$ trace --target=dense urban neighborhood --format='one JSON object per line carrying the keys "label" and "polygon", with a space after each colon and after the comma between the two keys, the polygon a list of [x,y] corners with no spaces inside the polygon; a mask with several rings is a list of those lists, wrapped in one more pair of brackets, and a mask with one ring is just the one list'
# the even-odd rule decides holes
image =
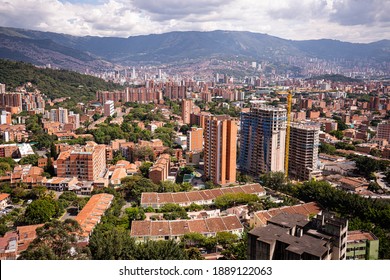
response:
{"label": "dense urban neighborhood", "polygon": [[273,68],[265,61],[230,61],[231,67],[241,67],[254,74],[240,78],[222,71],[203,78],[194,77],[191,72],[171,75],[169,71],[151,67],[131,67],[90,75],[0,59],[0,259],[53,259],[57,260],[80,259],[111,260],[138,259],[231,259],[298,259],[337,260],[390,259],[390,81],[366,68],[343,69],[343,74],[315,75],[321,64],[308,63],[305,67],[312,70],[304,78]]}

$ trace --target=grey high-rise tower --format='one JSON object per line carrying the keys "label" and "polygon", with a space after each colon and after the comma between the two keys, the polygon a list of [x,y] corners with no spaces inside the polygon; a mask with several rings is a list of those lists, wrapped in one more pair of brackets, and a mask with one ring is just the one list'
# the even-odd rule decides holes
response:
{"label": "grey high-rise tower", "polygon": [[284,171],[285,146],[286,134],[286,109],[272,106],[266,106],[262,104],[254,104],[251,108],[249,113],[241,113],[240,151],[239,160],[240,169],[245,172],[252,175],[257,176],[263,173],[269,172]]}

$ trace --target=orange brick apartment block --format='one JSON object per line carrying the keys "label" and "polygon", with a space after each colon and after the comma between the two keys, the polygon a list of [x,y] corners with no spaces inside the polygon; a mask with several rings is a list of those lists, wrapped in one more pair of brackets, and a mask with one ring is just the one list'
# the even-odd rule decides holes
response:
{"label": "orange brick apartment block", "polygon": [[105,145],[98,145],[94,142],[87,142],[86,146],[69,151],[61,152],[57,160],[57,177],[76,177],[80,180],[93,181],[97,179],[102,175],[106,168],[106,154]]}
{"label": "orange brick apartment block", "polygon": [[187,133],[187,141],[188,151],[190,151],[199,152],[203,150],[203,129],[201,128],[192,127]]}
{"label": "orange brick apartment block", "polygon": [[223,185],[235,183],[236,179],[236,157],[237,135],[237,120],[229,117],[229,116],[222,115],[220,116],[211,116],[206,118],[204,133],[204,174],[207,179],[212,181],[216,184]]}
{"label": "orange brick apartment block", "polygon": [[149,177],[153,182],[157,184],[162,181],[166,180],[168,176],[170,168],[170,155],[168,154],[162,154],[157,160],[155,164],[150,168],[149,173]]}

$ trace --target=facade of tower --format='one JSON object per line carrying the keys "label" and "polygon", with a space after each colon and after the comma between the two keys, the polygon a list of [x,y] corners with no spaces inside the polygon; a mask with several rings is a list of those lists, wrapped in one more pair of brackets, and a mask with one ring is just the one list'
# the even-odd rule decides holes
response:
{"label": "facade of tower", "polygon": [[382,122],[378,124],[377,129],[377,136],[375,137],[382,139],[387,139],[385,140],[390,141],[390,122],[388,121],[382,121]]}
{"label": "facade of tower", "polygon": [[215,184],[223,185],[235,183],[236,179],[236,156],[237,134],[237,125],[236,120],[227,116],[209,116],[205,118],[204,141],[204,174],[207,180],[211,180]]}
{"label": "facade of tower", "polygon": [[192,112],[193,103],[192,100],[183,99],[182,102],[182,119],[184,124],[190,124],[190,115]]}
{"label": "facade of tower", "polygon": [[320,128],[317,124],[311,123],[304,123],[300,124],[292,124],[290,131],[289,163],[289,176],[295,179],[302,180],[310,180],[314,174],[317,170],[318,153],[319,141],[319,134]]}
{"label": "facade of tower", "polygon": [[263,173],[280,171],[284,173],[285,144],[286,136],[286,109],[260,104],[253,104],[249,113],[241,113],[240,153],[239,158],[240,169],[245,172],[254,176],[258,176]]}

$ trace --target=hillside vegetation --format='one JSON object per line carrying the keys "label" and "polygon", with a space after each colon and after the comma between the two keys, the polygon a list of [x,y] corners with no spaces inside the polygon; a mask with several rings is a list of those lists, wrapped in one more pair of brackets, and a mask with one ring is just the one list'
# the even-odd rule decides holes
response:
{"label": "hillside vegetation", "polygon": [[363,81],[358,79],[353,78],[338,74],[325,74],[323,75],[317,76],[307,79],[308,80],[328,80],[332,82],[336,82],[351,83],[358,83]]}
{"label": "hillside vegetation", "polygon": [[11,91],[15,88],[23,85],[28,82],[30,82],[49,98],[69,97],[76,102],[84,102],[95,99],[96,90],[108,90],[121,89],[120,85],[104,81],[103,79],[66,70],[42,69],[26,63],[20,62],[15,62],[0,59],[0,83],[6,84],[7,90]]}

